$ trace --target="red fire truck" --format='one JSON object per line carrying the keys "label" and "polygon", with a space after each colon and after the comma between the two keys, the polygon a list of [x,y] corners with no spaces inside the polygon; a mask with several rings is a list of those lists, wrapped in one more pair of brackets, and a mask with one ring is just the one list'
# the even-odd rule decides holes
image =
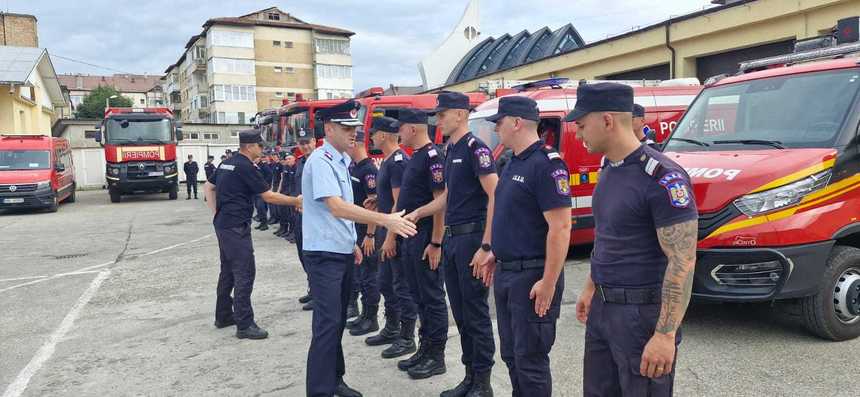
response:
{"label": "red fire truck", "polygon": [[[594,221],[592,213],[592,195],[603,155],[588,153],[582,143],[575,138],[576,123],[562,121],[576,103],[576,89],[565,77],[534,82],[513,88],[513,95],[525,96],[537,101],[540,112],[539,132],[544,142],[558,150],[566,162],[570,171],[570,182],[572,198],[572,220],[571,245],[588,244],[594,242]],[[702,89],[696,79],[678,79],[680,80],[621,82],[633,85],[635,102],[646,108],[645,122],[653,132],[652,136],[660,143],[675,126],[687,107]],[[500,144],[498,136],[494,131],[495,125],[485,119],[497,112],[499,98],[489,101],[478,107],[470,117],[470,130],[492,147],[500,169],[512,154]]]}
{"label": "red fire truck", "polygon": [[284,101],[284,105],[276,109],[269,109],[262,112],[255,117],[255,124],[263,130],[264,139],[270,147],[279,146],[284,150],[295,151],[296,144],[299,130],[311,131],[318,140],[324,136],[321,125],[316,124],[314,117],[316,110],[327,108],[343,103],[347,99],[313,100],[305,100],[299,95],[295,102]]}
{"label": "red fire truck", "polygon": [[[365,128],[369,128],[374,118],[386,116],[396,118],[400,108],[412,108],[426,110],[435,109],[437,104],[437,94],[429,94],[384,96],[382,87],[374,87],[356,95],[361,106],[358,113],[359,120],[363,121]],[[445,139],[435,126],[435,115],[428,119],[429,133],[433,141],[438,144],[444,143]],[[484,93],[466,93],[472,106],[477,107],[488,99]],[[372,147],[369,134],[365,134],[365,143],[368,148]],[[411,148],[404,148],[404,150],[411,154]],[[372,157],[379,158],[379,154],[372,153]]]}
{"label": "red fire truck", "polygon": [[111,202],[116,203],[121,200],[121,196],[136,193],[168,193],[169,199],[176,200],[178,191],[178,177],[176,157],[176,149],[177,141],[182,140],[181,125],[175,120],[170,108],[158,107],[156,108],[106,108],[104,121],[99,125],[100,131],[94,138],[104,147],[106,164],[106,178]]}
{"label": "red fire truck", "polygon": [[[799,302],[803,321],[812,333],[828,340],[845,340],[860,336],[860,159],[860,57],[855,16],[854,28],[835,35],[797,43],[795,54],[742,63],[738,74],[710,82],[685,114],[663,150],[692,176],[700,216],[698,254],[693,295],[699,300],[749,302],[793,299]],[[855,41],[841,44],[845,35]]]}

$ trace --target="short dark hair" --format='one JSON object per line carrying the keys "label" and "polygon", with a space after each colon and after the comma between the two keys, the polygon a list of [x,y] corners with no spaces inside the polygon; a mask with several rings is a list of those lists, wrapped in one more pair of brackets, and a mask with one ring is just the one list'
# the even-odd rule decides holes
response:
{"label": "short dark hair", "polygon": [[214,159],[214,156],[210,155],[206,158],[209,159]]}

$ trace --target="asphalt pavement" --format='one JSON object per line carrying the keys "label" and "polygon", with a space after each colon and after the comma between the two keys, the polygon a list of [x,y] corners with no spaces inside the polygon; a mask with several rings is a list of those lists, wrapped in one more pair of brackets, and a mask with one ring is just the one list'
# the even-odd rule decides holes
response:
{"label": "asphalt pavement", "polygon": [[[33,396],[213,396],[217,395],[270,396],[304,396],[306,360],[311,331],[311,312],[302,312],[297,299],[305,293],[306,282],[293,245],[266,232],[254,232],[257,273],[253,302],[258,324],[270,332],[269,339],[261,341],[237,340],[233,328],[219,330],[212,327],[216,283],[219,269],[218,250],[210,215],[202,199],[170,201],[163,195],[125,197],[121,203],[111,204],[105,191],[78,192],[78,203],[61,205],[59,212],[0,212],[0,352],[0,388],[4,397]],[[837,343],[820,340],[805,331],[792,304],[726,305],[693,305],[685,319],[674,393],[679,396],[857,396],[860,392],[859,340]],[[441,391],[456,384],[463,376],[456,326],[450,318],[446,374],[415,382],[396,368],[396,361],[380,359],[381,348],[364,346],[363,337],[343,336],[347,359],[346,382],[368,396],[437,396]],[[564,299],[556,342],[551,355],[555,396],[580,396],[584,327],[574,317],[574,303],[588,269],[588,247],[574,249],[567,263]],[[497,396],[511,395],[507,371],[497,352],[492,381]]]}

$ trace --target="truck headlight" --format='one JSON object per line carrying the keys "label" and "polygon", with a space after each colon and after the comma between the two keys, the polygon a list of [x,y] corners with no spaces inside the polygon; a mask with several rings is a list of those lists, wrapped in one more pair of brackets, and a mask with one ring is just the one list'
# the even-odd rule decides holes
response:
{"label": "truck headlight", "polygon": [[165,174],[169,174],[173,172],[174,170],[173,166],[169,165],[165,166],[164,166],[163,170]]}
{"label": "truck headlight", "polygon": [[49,180],[47,181],[42,181],[37,183],[37,190],[45,190],[50,189],[51,185],[51,181]]}
{"label": "truck headlight", "polygon": [[120,172],[120,169],[118,168],[111,168],[110,171],[111,174],[115,176],[118,176]]}
{"label": "truck headlight", "polygon": [[805,196],[826,186],[832,175],[832,168],[828,170],[815,174],[801,180],[779,187],[758,193],[750,194],[741,197],[734,202],[737,208],[747,216],[753,216],[790,206],[798,204]]}

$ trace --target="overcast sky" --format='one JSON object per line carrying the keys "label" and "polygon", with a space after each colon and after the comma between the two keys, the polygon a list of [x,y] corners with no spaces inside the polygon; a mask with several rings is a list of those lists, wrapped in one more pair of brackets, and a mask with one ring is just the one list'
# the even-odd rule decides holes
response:
{"label": "overcast sky", "polygon": [[[343,28],[357,33],[352,38],[353,74],[356,92],[374,86],[421,84],[417,63],[440,44],[455,26],[464,10],[468,0],[328,0],[277,1],[271,0],[86,0],[63,1],[52,0],[0,0],[0,9],[15,13],[33,14],[37,17],[40,45],[48,49],[58,73],[112,74],[118,72],[160,74],[180,56],[189,37],[201,33],[201,25],[209,18],[241,15],[274,6],[307,22]],[[497,36],[527,29],[532,32],[544,26],[555,29],[572,22],[587,43],[676,16],[699,10],[710,5],[710,0],[534,0],[525,1],[481,0],[481,37]],[[69,58],[100,66],[95,67],[59,58]]]}

